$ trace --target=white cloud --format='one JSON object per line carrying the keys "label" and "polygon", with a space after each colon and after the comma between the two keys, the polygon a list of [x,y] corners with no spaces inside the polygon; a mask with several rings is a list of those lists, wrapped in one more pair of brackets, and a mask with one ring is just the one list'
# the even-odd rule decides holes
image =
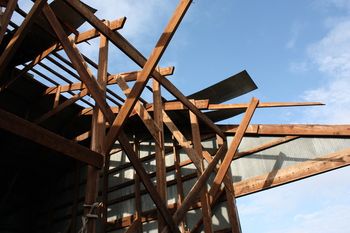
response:
{"label": "white cloud", "polygon": [[305,92],[303,98],[308,101],[319,101],[326,103],[326,107],[319,108],[315,109],[307,110],[307,121],[323,123],[349,123],[349,117],[350,110],[344,106],[350,106],[350,97],[349,93],[350,83],[350,19],[336,23],[322,39],[315,43],[309,46],[307,53],[310,59],[316,66],[319,71],[325,76],[323,85],[317,88]]}
{"label": "white cloud", "polygon": [[287,49],[291,49],[295,47],[296,44],[301,32],[303,28],[304,27],[302,23],[298,22],[294,22],[291,27],[290,32],[291,36],[289,40],[287,41],[286,46]]}

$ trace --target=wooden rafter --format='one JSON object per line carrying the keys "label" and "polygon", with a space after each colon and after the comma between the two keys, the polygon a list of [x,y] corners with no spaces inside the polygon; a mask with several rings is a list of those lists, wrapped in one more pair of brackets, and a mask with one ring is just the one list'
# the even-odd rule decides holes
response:
{"label": "wooden rafter", "polygon": [[[40,63],[43,59],[48,58],[49,55],[56,51],[62,50],[63,48],[60,43],[55,43],[54,45],[42,52],[37,56],[27,65],[13,78],[7,82],[1,85],[1,90],[4,90],[16,80],[32,69],[35,65],[40,64]],[[73,35],[69,37],[69,40],[73,41],[77,44],[88,41],[89,40],[95,38],[100,35],[96,29],[92,29],[81,33],[77,35]],[[108,27],[112,30],[117,30],[122,28],[126,20],[126,18],[124,17],[117,20],[112,21],[110,22]]]}
{"label": "wooden rafter", "polygon": [[[65,0],[66,4],[67,3],[83,16],[95,27],[128,56],[137,64],[143,68],[147,60],[139,51],[135,48],[123,37],[117,32],[113,32],[103,25],[98,19],[95,15],[89,12],[87,8],[77,1],[71,0]],[[152,76],[164,87],[192,111],[196,114],[199,119],[208,125],[211,129],[222,137],[224,136],[220,129],[205,115],[194,106],[170,81],[166,79],[154,69]]]}
{"label": "wooden rafter", "polygon": [[103,94],[101,88],[94,77],[91,71],[86,64],[74,42],[69,40],[63,29],[51,8],[46,4],[43,10],[44,13],[51,26],[55,32],[59,39],[64,49],[71,61],[73,65],[79,74],[82,81],[87,87],[90,93],[98,105],[101,110],[107,118],[113,119],[114,117],[112,112],[107,104]]}
{"label": "wooden rafter", "polygon": [[4,13],[0,19],[0,45],[2,41],[6,32],[6,30],[11,19],[13,12],[14,12],[17,5],[18,0],[9,0],[6,5],[6,9]]}
{"label": "wooden rafter", "polygon": [[[61,93],[67,92],[69,91],[82,90],[86,88],[86,84],[79,82],[75,83],[74,83],[66,85],[61,85],[53,87],[50,87],[45,90],[44,94],[50,94],[55,93],[58,87],[62,88],[61,89]],[[139,71],[133,71],[131,72],[127,72],[108,76],[108,80],[107,85],[110,85],[117,84],[117,80],[122,77],[126,82],[135,81],[136,81],[137,75],[141,72]],[[165,76],[169,75],[173,75],[174,67],[167,67],[165,68],[160,68],[160,73]]]}
{"label": "wooden rafter", "polygon": [[21,43],[24,39],[26,35],[29,31],[32,24],[33,24],[34,20],[40,13],[43,7],[46,3],[46,0],[37,0],[35,2],[27,16],[25,18],[21,25],[15,33],[10,41],[7,45],[0,58],[0,75],[4,75],[5,70],[15,54]]}

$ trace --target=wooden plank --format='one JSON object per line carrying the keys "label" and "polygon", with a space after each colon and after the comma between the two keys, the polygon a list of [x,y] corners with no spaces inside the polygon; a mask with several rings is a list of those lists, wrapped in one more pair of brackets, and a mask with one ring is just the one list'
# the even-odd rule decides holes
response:
{"label": "wooden plank", "polygon": [[43,10],[44,14],[58,37],[67,55],[80,76],[82,82],[84,82],[95,101],[103,113],[109,121],[112,121],[114,117],[112,112],[107,104],[103,94],[101,88],[94,77],[91,71],[86,64],[74,42],[69,40],[62,27],[51,8],[46,4]]}
{"label": "wooden plank", "polygon": [[[266,102],[262,102],[258,104],[257,108],[264,108],[283,107],[288,107],[307,106],[319,106],[324,105],[323,103],[319,102]],[[249,104],[209,104],[208,109],[211,110],[234,109],[244,109],[248,108]]]}
{"label": "wooden plank", "polygon": [[61,90],[61,86],[57,86],[55,96],[53,107],[54,108],[55,108],[59,105]]}
{"label": "wooden plank", "polygon": [[[177,193],[177,203],[176,201],[177,206],[181,206],[182,203],[184,198],[184,194],[183,187],[180,162],[180,157],[179,152],[176,145],[175,144],[176,142],[173,138],[173,148],[174,160],[175,174]],[[180,229],[181,233],[185,233],[186,230],[185,227],[187,224],[187,222],[186,215],[183,220],[179,222]]]}
{"label": "wooden plank", "polygon": [[[117,84],[117,80],[122,77],[126,82],[135,81],[136,81],[137,75],[141,72],[139,71],[133,71],[131,72],[126,72],[118,74],[108,76],[108,81],[107,85],[110,85]],[[75,83],[74,83],[66,85],[61,85],[61,91],[62,93],[70,91],[79,90],[86,88],[86,84],[79,82]],[[167,67],[163,68],[160,68],[160,73],[165,76],[174,74],[173,73],[173,71],[174,67]],[[50,87],[45,90],[44,94],[50,94],[54,93],[56,87]]]}
{"label": "wooden plank", "polygon": [[31,26],[34,21],[34,20],[41,11],[43,6],[46,4],[46,0],[37,0],[25,18],[21,25],[17,30],[10,41],[7,45],[5,49],[2,53],[0,59],[0,75],[3,75],[7,66],[11,62],[12,58],[15,54],[21,43],[30,29]]}
{"label": "wooden plank", "polygon": [[[163,102],[163,109],[166,111],[180,110],[184,110],[189,109],[183,105],[180,101],[172,101],[170,102]],[[206,109],[208,105],[209,101],[207,100],[195,100],[195,107],[199,109]],[[86,108],[81,111],[80,111],[79,115],[92,115],[92,108]],[[149,112],[153,112],[153,104],[147,104],[146,107],[147,111]],[[120,108],[118,107],[111,107],[113,113],[116,114],[119,112]],[[132,116],[132,115],[133,114],[129,115]]]}
{"label": "wooden plank", "polygon": [[[135,219],[141,223],[142,216],[142,207],[141,190],[140,179],[139,175],[135,172],[134,173],[134,178],[135,182],[134,186],[135,200]],[[135,137],[134,140],[134,148],[136,155],[137,153],[138,158],[140,158],[139,149],[139,142]],[[142,224],[140,224],[134,232],[141,233],[143,232],[142,228],[143,230]]]}
{"label": "wooden plank", "polygon": [[212,202],[220,189],[221,184],[229,168],[230,168],[231,162],[238,148],[246,130],[252,117],[259,102],[259,100],[255,98],[252,98],[250,105],[249,105],[243,118],[234,137],[222,163],[220,166],[219,170],[214,179],[213,184],[209,192],[210,197]]}
{"label": "wooden plank", "polygon": [[4,14],[1,16],[0,21],[0,45],[2,41],[6,32],[7,28],[17,4],[18,0],[9,0],[8,2],[7,0],[6,8]]}
{"label": "wooden plank", "polygon": [[[304,124],[287,124],[283,125],[277,124],[260,124],[258,125],[249,125],[246,132],[248,134],[258,135],[277,136],[275,135],[284,136],[326,136],[337,137],[350,136],[350,125],[326,125]],[[236,125],[221,125],[220,127],[225,133],[230,134],[236,133],[238,126]]]}
{"label": "wooden plank", "polygon": [[[102,148],[104,142],[106,130],[106,121],[104,115],[96,103],[95,105],[92,120],[91,150],[95,151],[99,153],[103,153]],[[102,36],[100,38],[99,54],[98,77],[97,81],[99,85],[102,89],[103,98],[107,97],[106,96],[107,71],[108,61],[108,42],[106,37]],[[87,179],[85,195],[85,204],[91,205],[96,202],[98,196],[99,182],[99,174],[100,170],[92,166],[88,166],[87,171]],[[96,233],[96,219],[89,219],[86,227],[88,233]],[[89,213],[89,208],[85,209],[85,214]]]}
{"label": "wooden plank", "polygon": [[20,118],[13,114],[0,109],[0,128],[22,137],[53,150],[63,154],[71,157],[85,163],[101,168],[103,164],[103,156],[99,153],[94,152],[85,147],[71,141],[63,137],[49,131],[30,122]]}
{"label": "wooden plank", "polygon": [[182,0],[176,9],[173,15],[160,38],[158,41],[149,58],[144,65],[143,69],[137,78],[137,80],[132,89],[129,95],[117,116],[114,121],[107,135],[105,148],[106,152],[110,150],[120,131],[126,120],[130,114],[134,107],[143,90],[146,85],[149,78],[168,45],[188,8],[191,2],[190,0]]}
{"label": "wooden plank", "polygon": [[[159,130],[156,136],[159,142],[155,146],[156,170],[156,174],[157,190],[164,204],[167,205],[167,197],[166,174],[165,154],[164,143],[164,139],[163,118],[162,111],[163,107],[162,103],[161,88],[160,84],[155,80],[153,80],[153,93],[154,113],[153,112],[154,119],[154,123]],[[165,227],[165,223],[160,216],[162,214],[158,211],[158,233]]]}
{"label": "wooden plank", "polygon": [[171,232],[179,232],[179,230],[176,224],[173,220],[167,208],[164,204],[157,191],[147,174],[136,154],[129,142],[128,138],[122,130],[118,137],[118,140],[133,166],[135,170],[138,174],[142,182],[149,193],[150,196],[154,202],[161,214],[168,227],[170,228]]}
{"label": "wooden plank", "polygon": [[[212,223],[212,214],[210,206],[207,185],[204,186],[202,190],[200,196],[201,205],[202,209],[202,220],[204,224],[204,232],[207,233],[211,233],[213,232]],[[195,114],[190,111],[189,111],[191,127],[192,135],[192,140],[193,146],[198,155],[202,155],[203,154],[202,149],[201,141],[200,132],[198,121],[198,120]],[[202,156],[201,157],[200,166],[197,170],[198,176],[200,177],[203,173],[205,169],[203,161]]]}

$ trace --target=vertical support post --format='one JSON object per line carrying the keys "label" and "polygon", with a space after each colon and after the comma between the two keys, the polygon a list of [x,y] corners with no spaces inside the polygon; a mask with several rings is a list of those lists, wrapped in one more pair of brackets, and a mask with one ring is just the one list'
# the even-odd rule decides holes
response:
{"label": "vertical support post", "polygon": [[[167,205],[167,196],[166,173],[165,155],[164,144],[163,121],[162,108],[163,110],[161,95],[161,87],[159,83],[153,78],[153,88],[154,116],[154,120],[155,126],[159,128],[158,139],[159,143],[156,143],[155,148],[156,168],[156,172],[157,190],[161,198],[165,205]],[[165,222],[158,211],[158,232],[161,232],[165,225]]]}
{"label": "vertical support post", "polygon": [[[106,124],[106,120],[102,112],[96,104],[93,111],[92,122],[92,129],[91,146],[91,150],[101,153],[104,151],[102,149],[103,145],[105,136]],[[106,98],[107,68],[108,52],[108,42],[106,37],[101,35],[100,40],[99,62],[98,71],[98,76],[97,81],[100,86],[102,90],[104,101]],[[86,204],[91,205],[96,202],[97,196],[98,198],[99,169],[92,166],[88,166],[87,179],[85,202]],[[87,233],[96,233],[96,221],[93,219],[89,219],[87,226]]]}
{"label": "vertical support post", "polygon": [[[203,154],[201,142],[200,131],[197,117],[193,112],[189,111],[190,117],[191,126],[192,134],[192,140],[193,146],[198,155],[200,155],[200,166],[198,170],[197,169],[198,177],[199,177],[203,174],[204,168]],[[204,226],[204,232],[207,233],[213,233],[212,222],[210,205],[207,187],[204,187],[201,192],[201,196],[200,197],[201,203],[202,215]],[[194,103],[194,100],[190,102]]]}
{"label": "vertical support post", "polygon": [[[140,223],[136,231],[137,233],[141,233],[143,232],[142,227],[142,211],[141,192],[140,179],[139,175],[138,175],[135,170],[134,174],[135,186],[134,184],[135,200],[135,221],[139,221]],[[135,136],[134,141],[134,148],[135,152],[138,156],[138,159],[140,155],[139,150],[140,152],[139,146],[139,142],[137,138]]]}
{"label": "vertical support post", "polygon": [[72,209],[71,223],[71,227],[70,231],[71,233],[75,233],[76,231],[76,224],[77,212],[79,199],[79,195],[80,177],[80,167],[81,165],[79,161],[76,161],[75,177],[74,190],[74,197]]}
{"label": "vertical support post", "polygon": [[60,97],[61,91],[61,85],[58,85],[56,89],[55,97],[53,107],[54,110],[59,104]]}
{"label": "vertical support post", "polygon": [[[181,171],[180,160],[179,152],[177,147],[178,147],[176,140],[173,137],[173,152],[174,156],[175,174],[176,183],[177,193],[177,207],[181,206],[184,198],[184,193],[183,188]],[[187,226],[186,215],[183,220],[179,223],[181,233],[185,233],[186,231],[186,224]]]}

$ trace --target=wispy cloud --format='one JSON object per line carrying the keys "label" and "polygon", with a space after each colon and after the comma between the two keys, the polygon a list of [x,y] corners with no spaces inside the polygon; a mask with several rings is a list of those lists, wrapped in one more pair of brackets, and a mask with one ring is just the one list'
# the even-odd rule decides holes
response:
{"label": "wispy cloud", "polygon": [[321,122],[334,123],[348,123],[349,121],[348,116],[350,112],[349,108],[345,108],[350,104],[350,97],[349,93],[350,83],[350,19],[338,23],[320,40],[309,46],[307,53],[310,59],[316,66],[320,73],[324,74],[325,79],[324,84],[314,89],[306,91],[303,96],[305,100],[309,101],[314,100],[320,101],[326,103],[327,107],[309,110],[307,112],[308,120]]}
{"label": "wispy cloud", "polygon": [[302,23],[298,22],[294,22],[291,27],[290,32],[290,37],[286,44],[286,48],[289,49],[290,49],[294,48],[296,44],[298,39],[299,39],[300,34],[302,31],[303,27],[304,27]]}

